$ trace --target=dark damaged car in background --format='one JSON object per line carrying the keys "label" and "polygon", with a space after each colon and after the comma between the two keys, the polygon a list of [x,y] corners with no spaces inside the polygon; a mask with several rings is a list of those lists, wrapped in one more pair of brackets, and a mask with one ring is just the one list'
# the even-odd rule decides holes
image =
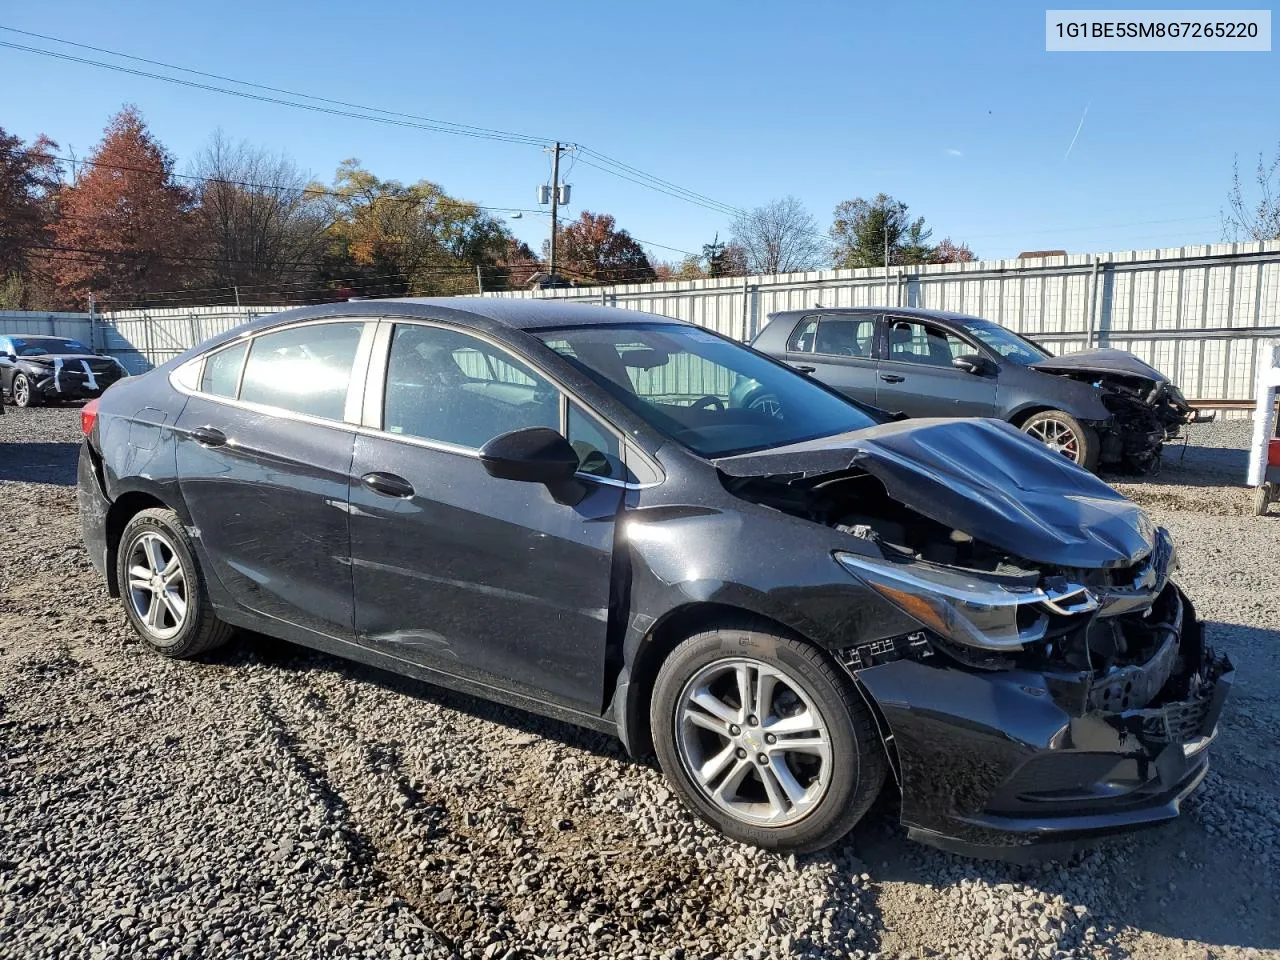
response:
{"label": "dark damaged car in background", "polygon": [[[800,310],[776,313],[752,343],[753,347],[819,379],[856,400],[911,417],[993,417],[1007,421],[1089,471],[1102,466],[1141,474],[1157,468],[1164,443],[1178,437],[1180,428],[1195,416],[1183,395],[1167,377],[1132,354],[1112,349],[1089,349],[1059,357],[994,322],[960,314],[915,309],[867,307]],[[768,396],[758,395],[755,402],[769,407]]]}
{"label": "dark damaged car in background", "polygon": [[121,378],[128,376],[126,369],[116,359],[98,354],[75,339],[42,335],[0,335],[0,399],[8,399],[17,407],[28,407],[46,402],[82,400],[95,398]]}
{"label": "dark damaged car in background", "polygon": [[1233,668],[1208,647],[1193,605],[1174,583],[1175,545],[1134,503],[1008,424],[991,419],[912,419],[893,422],[771,359],[704,329],[649,314],[548,301],[449,299],[358,302],[300,309],[254,322],[114,387],[86,409],[78,479],[83,532],[92,559],[145,643],[167,657],[197,657],[243,627],[619,736],[634,755],[653,753],[687,806],[730,837],[776,850],[814,851],[845,835],[889,780],[901,791],[901,818],[912,838],[972,853],[1019,858],[1178,815],[1180,801],[1201,782]]}

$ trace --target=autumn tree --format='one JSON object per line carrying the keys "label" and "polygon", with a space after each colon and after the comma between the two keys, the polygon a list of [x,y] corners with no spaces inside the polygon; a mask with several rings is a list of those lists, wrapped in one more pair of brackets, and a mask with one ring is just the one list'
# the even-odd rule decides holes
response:
{"label": "autumn tree", "polygon": [[325,271],[330,279],[350,279],[358,292],[369,295],[446,295],[476,292],[476,267],[494,269],[508,253],[511,236],[502,223],[482,211],[476,204],[449,196],[439,185],[425,180],[407,186],[395,180],[381,180],[352,160],[342,162],[325,199],[329,223]]}
{"label": "autumn tree", "polygon": [[746,267],[752,273],[772,274],[815,269],[826,259],[826,245],[820,236],[817,223],[797,198],[789,196],[737,215],[732,226],[733,243],[743,251]]}
{"label": "autumn tree", "polygon": [[[656,279],[654,268],[643,248],[626,230],[618,229],[614,216],[583,211],[577,220],[573,221],[559,231],[557,248],[558,268],[573,280],[582,279],[600,283],[622,283],[652,281]],[[549,255],[549,242],[544,247],[544,254]]]}
{"label": "autumn tree", "polygon": [[278,299],[282,291],[297,290],[313,279],[325,244],[326,214],[316,192],[308,190],[309,177],[285,156],[272,154],[243,141],[234,143],[219,129],[193,163],[192,172],[200,181],[194,220],[196,248],[207,263],[200,285],[212,287],[234,287],[243,301],[271,302]]}
{"label": "autumn tree", "polygon": [[56,195],[59,185],[59,167],[53,155],[58,145],[42,135],[27,147],[19,137],[7,133],[0,127],[0,309],[27,309],[42,305],[48,294],[48,278],[44,268],[50,261],[51,226]]}
{"label": "autumn tree", "polygon": [[1270,162],[1260,152],[1255,175],[1257,194],[1256,199],[1248,198],[1241,182],[1238,159],[1234,163],[1232,186],[1228,196],[1228,210],[1223,213],[1223,238],[1227,241],[1259,241],[1280,240],[1280,149]]}
{"label": "autumn tree", "polygon": [[128,105],[112,119],[101,142],[73,184],[62,189],[54,234],[58,257],[53,266],[61,300],[68,306],[82,307],[89,292],[96,294],[100,301],[121,305],[136,303],[148,292],[170,291],[187,284],[192,269],[189,257],[192,194],[173,178],[173,158],[150,133],[136,108]]}
{"label": "autumn tree", "polygon": [[977,258],[973,251],[965,244],[956,244],[949,238],[945,238],[934,248],[931,262],[939,264],[948,263],[959,263],[974,262]]}
{"label": "autumn tree", "polygon": [[710,278],[744,276],[748,274],[747,254],[745,249],[738,243],[724,243],[718,240],[718,233],[711,243],[702,245],[702,259],[705,264],[705,275]]}

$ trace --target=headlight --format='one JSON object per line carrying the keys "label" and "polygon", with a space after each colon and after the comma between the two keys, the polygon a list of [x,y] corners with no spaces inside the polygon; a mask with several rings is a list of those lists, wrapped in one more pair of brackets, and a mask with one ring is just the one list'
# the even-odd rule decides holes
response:
{"label": "headlight", "polygon": [[1084,586],[1064,581],[1059,587],[1025,586],[989,580],[961,570],[922,563],[902,563],[841,552],[834,555],[845,568],[908,615],[947,639],[988,650],[1015,651],[1045,637],[1051,616],[1071,616],[1090,613],[1098,608],[1098,602]]}

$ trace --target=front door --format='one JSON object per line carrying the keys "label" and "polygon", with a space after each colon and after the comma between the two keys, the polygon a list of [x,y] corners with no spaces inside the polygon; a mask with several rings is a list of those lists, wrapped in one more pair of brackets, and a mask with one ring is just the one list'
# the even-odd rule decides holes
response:
{"label": "front door", "polygon": [[[477,457],[477,449],[494,436],[523,427],[544,426],[565,430],[563,395],[534,369],[504,349],[454,328],[418,323],[384,324],[382,341],[389,340],[380,428],[356,437],[350,488],[351,540],[357,636],[370,647],[433,668],[598,714],[602,705],[614,528],[623,493],[621,485],[584,480],[588,495],[574,507],[557,503],[543,485],[490,478]],[[579,440],[580,455],[591,472],[607,471],[609,451],[586,451],[587,442]]]}
{"label": "front door", "polygon": [[351,574],[348,559],[348,482],[356,425],[345,421],[349,386],[358,395],[362,378],[353,374],[364,323],[344,321],[301,324],[236,343],[206,358],[198,391],[188,400],[177,422],[177,471],[184,498],[198,532],[197,542],[209,569],[238,605],[262,615],[330,636],[349,639],[352,626]]}
{"label": "front door", "polygon": [[809,368],[813,377],[854,399],[872,405],[876,404],[877,381],[874,345],[877,316],[873,314],[825,314],[805,319],[799,324],[788,345],[787,362],[799,369]]}
{"label": "front door", "polygon": [[996,379],[994,374],[974,374],[952,367],[953,358],[967,354],[983,354],[976,345],[943,326],[916,318],[889,316],[887,320],[887,352],[877,365],[878,380],[876,405],[890,412],[901,412],[912,417],[992,417],[995,413]]}

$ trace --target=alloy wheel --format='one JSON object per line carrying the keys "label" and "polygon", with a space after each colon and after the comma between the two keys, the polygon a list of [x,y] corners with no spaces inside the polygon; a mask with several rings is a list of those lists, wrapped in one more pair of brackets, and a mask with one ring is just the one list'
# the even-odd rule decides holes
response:
{"label": "alloy wheel", "polygon": [[1061,454],[1073,462],[1080,464],[1081,450],[1079,441],[1071,427],[1059,420],[1051,418],[1043,418],[1034,421],[1027,428],[1027,433],[1043,443],[1052,450]]}
{"label": "alloy wheel", "polygon": [[14,401],[17,406],[22,407],[28,406],[30,398],[30,389],[29,384],[26,378],[22,376],[17,376],[13,383],[13,389]]}
{"label": "alloy wheel", "polygon": [[161,534],[149,531],[134,540],[128,563],[128,586],[130,603],[140,622],[153,639],[162,643],[176,637],[186,622],[188,599],[187,579],[180,557],[173,545]]}
{"label": "alloy wheel", "polygon": [[741,822],[776,827],[794,823],[809,813],[820,803],[829,785],[831,766],[831,739],[826,722],[797,679],[775,665],[749,658],[733,658],[716,661],[700,669],[682,688],[676,712],[676,744],[680,759],[700,791],[715,805]]}

